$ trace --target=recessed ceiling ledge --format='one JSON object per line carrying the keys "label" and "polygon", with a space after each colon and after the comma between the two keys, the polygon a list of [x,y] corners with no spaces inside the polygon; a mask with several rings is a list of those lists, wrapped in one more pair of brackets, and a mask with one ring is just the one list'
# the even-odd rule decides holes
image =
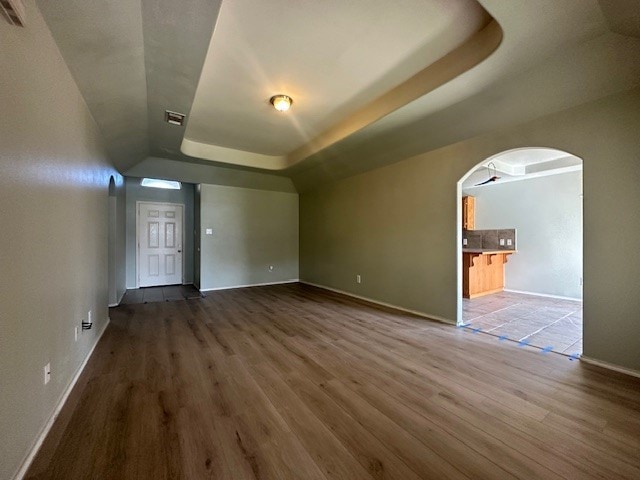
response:
{"label": "recessed ceiling ledge", "polygon": [[494,18],[484,28],[473,35],[463,44],[417,73],[404,82],[384,94],[314,138],[304,145],[283,156],[268,155],[229,148],[195,141],[184,138],[181,147],[182,153],[194,157],[218,162],[268,170],[282,170],[293,166],[383,118],[391,113],[429,93],[471,69],[490,56],[499,46],[503,37],[503,30]]}
{"label": "recessed ceiling ledge", "polygon": [[193,157],[218,162],[268,170],[283,170],[289,166],[286,156],[267,155],[258,153],[245,151],[199,142],[184,138],[180,149],[183,154]]}

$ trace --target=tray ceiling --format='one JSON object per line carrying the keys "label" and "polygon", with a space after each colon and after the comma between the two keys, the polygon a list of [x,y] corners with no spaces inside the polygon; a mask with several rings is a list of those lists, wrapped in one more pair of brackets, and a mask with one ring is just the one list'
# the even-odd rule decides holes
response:
{"label": "tray ceiling", "polygon": [[[105,2],[35,0],[101,132],[112,161],[123,173],[138,165],[138,173],[165,178],[177,177],[181,168],[211,169],[212,176],[266,172],[291,178],[299,192],[497,129],[501,129],[640,85],[640,19],[636,0],[400,0],[396,2],[377,0],[296,0],[112,0]],[[276,92],[293,96],[294,106],[287,114],[278,114],[267,102]],[[186,128],[164,123],[164,109],[188,114]]]}
{"label": "tray ceiling", "polygon": [[[489,23],[490,17],[475,0],[401,0],[390,9],[388,0],[371,0],[365,3],[336,0],[291,2],[287,0],[260,2],[253,0],[235,0],[223,3],[205,61],[193,104],[185,137],[191,147],[198,143],[272,156],[285,156],[315,139],[326,130],[408,79],[463,44]],[[279,92],[294,98],[293,108],[286,113],[275,112],[268,99]],[[234,162],[233,158],[215,158],[218,154],[226,157],[230,152],[211,150],[214,160]],[[255,157],[260,163],[266,160],[261,157]]]}

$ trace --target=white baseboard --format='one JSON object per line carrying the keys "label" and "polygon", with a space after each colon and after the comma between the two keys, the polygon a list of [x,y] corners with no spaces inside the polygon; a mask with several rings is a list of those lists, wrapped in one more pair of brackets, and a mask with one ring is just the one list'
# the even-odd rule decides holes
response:
{"label": "white baseboard", "polygon": [[629,375],[635,377],[640,378],[640,371],[623,367],[617,365],[595,359],[581,355],[580,360],[586,363],[601,367],[610,370]]}
{"label": "white baseboard", "polygon": [[456,325],[455,321],[446,318],[417,311],[398,306],[396,305],[383,302],[367,297],[361,296],[350,292],[337,289],[323,285],[301,280],[299,281],[301,283],[338,293],[362,300],[383,306],[391,308],[422,317],[428,319],[433,320],[450,325]]}
{"label": "white baseboard", "polygon": [[26,474],[41,446],[44,440],[48,434],[70,394],[87,364],[101,338],[110,322],[110,320],[107,316],[107,321],[97,337],[96,341],[87,355],[80,365],[72,379],[60,397],[52,414],[38,436],[36,440],[27,454],[20,467],[14,476],[14,480],[22,480]]}
{"label": "white baseboard", "polygon": [[504,291],[506,292],[522,294],[529,295],[538,296],[557,299],[574,301],[579,302],[584,301],[580,298],[569,297],[535,292],[507,289],[505,287]]}
{"label": "white baseboard", "polygon": [[297,283],[301,280],[297,279],[292,279],[288,280],[274,282],[260,283],[230,286],[218,287],[211,288],[199,289],[200,292],[206,292],[223,290],[240,288],[244,288],[260,286],[278,285],[283,284]]}

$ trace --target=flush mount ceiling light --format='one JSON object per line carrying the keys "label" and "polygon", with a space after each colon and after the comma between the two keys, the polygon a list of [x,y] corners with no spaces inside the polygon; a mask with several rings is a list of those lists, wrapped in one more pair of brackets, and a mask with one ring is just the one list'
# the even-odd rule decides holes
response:
{"label": "flush mount ceiling light", "polygon": [[270,102],[274,107],[277,111],[283,112],[288,111],[291,106],[293,102],[292,98],[286,95],[278,94],[280,95],[275,95],[270,98]]}

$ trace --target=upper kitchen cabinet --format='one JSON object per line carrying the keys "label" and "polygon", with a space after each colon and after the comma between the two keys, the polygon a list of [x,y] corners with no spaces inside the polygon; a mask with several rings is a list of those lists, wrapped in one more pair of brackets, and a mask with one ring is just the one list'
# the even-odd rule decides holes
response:
{"label": "upper kitchen cabinet", "polygon": [[465,230],[473,230],[475,227],[475,197],[471,196],[464,196],[462,199],[462,228]]}

